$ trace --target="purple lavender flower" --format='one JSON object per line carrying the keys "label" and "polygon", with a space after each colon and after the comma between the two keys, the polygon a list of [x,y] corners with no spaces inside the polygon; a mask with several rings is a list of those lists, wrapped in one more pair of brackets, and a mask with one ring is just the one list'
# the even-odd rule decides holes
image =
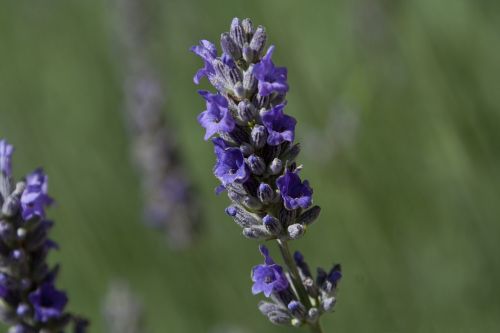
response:
{"label": "purple lavender flower", "polygon": [[0,172],[9,177],[11,176],[11,157],[14,150],[12,145],[8,144],[6,140],[0,140]]}
{"label": "purple lavender flower", "polygon": [[199,84],[202,77],[206,76],[212,85],[221,93],[230,92],[237,95],[241,93],[243,88],[242,84],[236,87],[236,83],[242,79],[241,73],[237,69],[234,60],[227,54],[223,53],[221,57],[217,57],[217,50],[211,42],[205,40],[201,40],[200,45],[194,46],[191,49],[194,53],[201,57],[204,62],[204,67],[197,71],[193,79],[196,84]]}
{"label": "purple lavender flower", "polygon": [[35,311],[35,319],[41,322],[45,323],[49,321],[54,318],[58,318],[61,316],[65,306],[66,306],[68,299],[65,293],[56,289],[52,283],[48,282],[42,284],[38,289],[29,294],[29,299]]}
{"label": "purple lavender flower", "polygon": [[[54,288],[59,266],[51,268],[47,262],[47,257],[51,249],[57,248],[57,244],[47,236],[54,222],[45,220],[45,207],[53,201],[47,194],[47,177],[40,168],[26,177],[25,181],[18,182],[15,186],[10,180],[10,175],[4,172],[0,172],[0,182],[4,187],[0,195],[0,201],[3,207],[0,212],[0,272],[0,297],[2,305],[0,309],[0,318],[11,327],[9,332],[63,332],[69,324],[73,323],[75,333],[84,333],[84,328],[82,324],[85,320],[63,311],[68,300],[65,293]],[[1,140],[3,147],[10,147],[9,159],[13,148],[5,142]]]}
{"label": "purple lavender flower", "polygon": [[204,139],[207,140],[217,133],[229,133],[235,128],[235,122],[228,109],[228,102],[221,94],[212,94],[207,91],[199,91],[199,94],[205,98],[206,102],[206,110],[201,113],[198,117],[198,121],[202,127],[206,129],[206,133]]}
{"label": "purple lavender flower", "polygon": [[214,168],[214,173],[217,178],[221,181],[223,186],[236,182],[241,183],[245,182],[248,178],[250,174],[248,167],[245,163],[243,155],[238,148],[232,148],[222,149],[218,146],[214,146],[216,147],[217,162]]}
{"label": "purple lavender flower", "polygon": [[308,208],[312,203],[312,194],[313,192],[309,185],[308,181],[306,180],[302,182],[296,171],[295,173],[287,170],[285,174],[277,179],[276,183],[279,189],[284,202],[285,207],[290,210],[301,208]]}
{"label": "purple lavender flower", "polygon": [[[260,302],[259,309],[273,324],[298,326],[309,325],[312,332],[321,333],[319,319],[322,314],[332,310],[336,301],[335,294],[340,275],[340,267],[329,272],[319,271],[317,279],[313,278],[300,252],[292,257],[288,247],[288,242],[302,237],[307,229],[319,216],[321,209],[317,206],[307,209],[312,203],[312,190],[307,181],[302,182],[298,174],[299,168],[295,160],[301,150],[299,144],[294,144],[296,119],[284,113],[288,88],[286,67],[276,67],[271,59],[275,46],[270,47],[265,55],[261,57],[267,38],[265,27],[259,26],[255,29],[250,19],[241,20],[234,18],[229,32],[221,35],[221,48],[235,61],[231,62],[216,57],[215,47],[210,42],[202,41],[202,45],[192,49],[205,60],[205,67],[198,71],[197,77],[206,76],[221,94],[213,95],[206,92],[202,94],[207,101],[207,109],[199,118],[199,122],[206,130],[205,140],[213,136],[214,150],[217,157],[214,173],[223,184],[216,189],[217,195],[225,189],[232,203],[225,211],[242,229],[243,235],[247,238],[264,241],[276,240],[286,267],[279,266],[272,260],[266,247],[261,246],[260,250],[265,259],[264,264],[255,266],[252,270],[252,294],[262,293],[267,297],[271,297],[272,302]],[[206,96],[222,100],[209,101]],[[224,120],[230,117],[230,123]]]}
{"label": "purple lavender flower", "polygon": [[23,219],[29,220],[35,217],[45,218],[45,207],[49,205],[53,202],[52,198],[48,194],[48,177],[44,173],[42,169],[37,169],[26,177],[26,187],[21,197]]}
{"label": "purple lavender flower", "polygon": [[268,131],[267,143],[270,145],[275,146],[280,144],[286,141],[289,142],[294,142],[294,132],[296,124],[296,120],[292,117],[284,114],[283,110],[285,106],[283,103],[274,107],[269,111],[263,113],[261,117],[262,117],[262,121]]}
{"label": "purple lavender flower", "polygon": [[199,84],[201,79],[205,76],[210,77],[216,74],[213,67],[212,62],[217,56],[217,50],[214,44],[206,40],[201,40],[200,45],[192,46],[191,51],[201,57],[204,62],[204,66],[202,69],[198,70],[193,79],[195,84]]}
{"label": "purple lavender flower", "polygon": [[257,265],[252,270],[252,279],[254,283],[252,287],[252,292],[254,295],[262,292],[267,297],[274,293],[282,291],[288,288],[289,283],[283,272],[283,268],[275,263],[270,256],[268,249],[262,245],[259,248],[261,253],[265,259],[263,265]]}
{"label": "purple lavender flower", "polygon": [[258,81],[258,91],[261,96],[267,96],[274,92],[284,94],[288,91],[289,87],[287,83],[287,69],[284,67],[275,67],[271,59],[274,49],[274,45],[268,48],[268,50],[266,54],[259,63],[255,64],[253,69],[253,73]]}

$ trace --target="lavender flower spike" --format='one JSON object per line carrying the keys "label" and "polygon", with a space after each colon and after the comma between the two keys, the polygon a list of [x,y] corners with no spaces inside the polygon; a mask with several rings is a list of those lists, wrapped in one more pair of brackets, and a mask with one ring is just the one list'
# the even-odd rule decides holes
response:
{"label": "lavender flower spike", "polygon": [[42,169],[37,169],[13,187],[11,179],[11,156],[14,149],[4,140],[0,140],[0,165],[3,169],[0,173],[0,182],[3,186],[0,196],[0,312],[0,319],[11,327],[9,332],[34,332],[61,333],[71,325],[73,333],[82,333],[86,331],[87,321],[64,311],[68,301],[66,293],[57,289],[55,284],[59,266],[49,267],[46,259],[51,249],[57,248],[57,244],[47,237],[53,223],[45,219],[45,208],[51,204],[53,200],[48,195],[48,179]]}
{"label": "lavender flower spike", "polygon": [[219,57],[213,44],[205,40],[191,49],[204,60],[204,66],[195,77],[196,84],[202,76],[206,76],[218,92],[214,95],[204,91],[202,95],[207,102],[207,108],[197,119],[206,130],[205,139],[212,138],[217,159],[213,174],[222,182],[215,193],[226,190],[232,203],[225,211],[240,226],[245,237],[262,241],[276,240],[285,265],[281,266],[272,260],[266,247],[260,245],[260,250],[265,259],[265,263],[252,268],[252,294],[262,293],[270,300],[259,303],[259,309],[274,325],[309,326],[314,333],[322,332],[319,320],[323,314],[331,311],[336,303],[336,293],[341,276],[340,265],[336,265],[328,273],[320,268],[316,280],[311,274],[303,256],[299,253],[292,257],[288,247],[288,242],[302,237],[317,218],[321,210],[319,206],[313,206],[313,191],[306,180],[302,181],[298,174],[300,168],[295,161],[300,151],[300,145],[294,142],[297,121],[291,116],[284,113],[288,89],[287,68],[275,66],[271,59],[274,49],[272,45],[262,57],[267,36],[263,26],[254,27],[250,19],[241,20],[236,18],[231,22],[230,31],[221,34],[221,47],[224,53]]}
{"label": "lavender flower spike", "polygon": [[[136,168],[142,191],[144,219],[147,225],[159,230],[165,234],[168,245],[174,250],[185,250],[196,242],[200,225],[202,223],[200,203],[197,199],[197,192],[189,177],[183,157],[183,152],[177,140],[175,125],[165,111],[167,93],[163,82],[157,75],[158,71],[149,51],[154,43],[154,39],[150,32],[154,31],[153,21],[148,14],[152,2],[140,0],[112,0],[113,7],[111,13],[116,19],[115,37],[120,68],[120,79],[123,83],[123,91],[124,101],[123,110],[128,132],[131,159]],[[199,81],[204,76],[212,77],[216,73],[210,62],[216,52],[214,45],[206,42],[194,48],[207,63],[206,67],[197,74],[195,81]]]}

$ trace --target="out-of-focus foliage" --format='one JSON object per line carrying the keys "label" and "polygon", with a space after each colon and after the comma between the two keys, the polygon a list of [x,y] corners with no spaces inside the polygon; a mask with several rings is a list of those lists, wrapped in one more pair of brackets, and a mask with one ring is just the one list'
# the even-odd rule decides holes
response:
{"label": "out-of-focus foliage", "polygon": [[301,242],[301,249],[314,266],[341,260],[345,270],[336,314],[323,320],[327,332],[496,332],[500,329],[499,264],[498,247],[500,231],[500,39],[500,5],[493,1],[427,0],[396,2],[377,0],[333,1],[256,0],[252,1],[155,0],[151,4],[151,18],[155,23],[153,51],[167,85],[167,108],[184,148],[188,172],[203,191],[206,225],[199,245],[181,254],[169,252],[160,235],[142,225],[139,184],[129,160],[125,127],[120,112],[123,99],[117,73],[120,54],[113,51],[109,8],[104,1],[53,0],[49,1],[3,1],[0,5],[0,137],[7,137],[18,149],[15,169],[21,176],[34,162],[43,165],[50,177],[50,192],[60,203],[50,213],[57,221],[53,235],[62,249],[51,258],[63,263],[60,286],[71,291],[71,308],[93,318],[92,332],[105,332],[99,308],[109,281],[116,275],[125,276],[144,302],[148,332],[211,332],[220,327],[235,327],[246,332],[288,332],[270,325],[255,308],[258,299],[250,294],[250,267],[260,261],[256,244],[241,238],[239,228],[222,212],[227,199],[212,195],[217,182],[211,173],[213,159],[210,146],[201,140],[202,133],[195,116],[204,108],[191,78],[202,63],[187,50],[201,38],[216,40],[234,16],[247,17],[267,27],[272,43],[277,45],[275,63],[288,66],[290,87],[288,112],[298,118],[297,136],[304,146],[318,151],[303,154],[304,173],[314,187],[316,203],[323,207],[322,216]]}

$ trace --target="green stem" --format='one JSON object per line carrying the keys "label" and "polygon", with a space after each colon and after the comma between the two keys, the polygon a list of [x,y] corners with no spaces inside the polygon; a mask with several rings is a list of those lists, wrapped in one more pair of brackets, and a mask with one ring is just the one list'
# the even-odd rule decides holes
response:
{"label": "green stem", "polygon": [[313,333],[323,333],[323,331],[320,323],[319,320],[318,321],[314,323],[310,323],[310,331]]}
{"label": "green stem", "polygon": [[[290,252],[287,241],[281,239],[277,239],[278,245],[283,258],[285,263],[288,268],[292,282],[297,293],[300,301],[309,309],[312,307],[312,303],[299,275],[298,269],[294,260]],[[323,333],[319,320],[313,323],[308,322],[310,329],[312,333]]]}

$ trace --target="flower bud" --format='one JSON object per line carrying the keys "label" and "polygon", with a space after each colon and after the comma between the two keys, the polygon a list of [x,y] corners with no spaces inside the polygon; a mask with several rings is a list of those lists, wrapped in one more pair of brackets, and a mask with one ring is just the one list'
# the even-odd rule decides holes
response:
{"label": "flower bud", "polygon": [[283,164],[281,160],[277,158],[274,158],[270,164],[269,163],[268,172],[272,175],[276,175],[281,174],[281,173],[283,169]]}
{"label": "flower bud", "polygon": [[266,43],[267,37],[265,30],[265,28],[261,26],[258,26],[250,42],[250,47],[257,55],[261,55],[263,52]]}
{"label": "flower bud", "polygon": [[251,133],[251,137],[253,145],[258,149],[262,148],[266,144],[267,136],[267,132],[266,128],[262,125],[255,125]]}
{"label": "flower bud", "polygon": [[233,87],[234,94],[237,98],[241,100],[245,98],[245,90],[243,87],[243,86],[242,82],[238,81]]}
{"label": "flower bud", "polygon": [[252,103],[251,103],[246,99],[238,103],[237,109],[239,118],[244,122],[249,122],[255,119],[256,115],[257,115],[256,110]]}
{"label": "flower bud", "polygon": [[272,216],[268,215],[266,215],[263,219],[263,223],[265,227],[271,234],[275,235],[279,235],[282,231],[282,227],[279,220]]}
{"label": "flower bud", "polygon": [[242,20],[241,25],[247,37],[249,40],[254,33],[254,30],[252,21],[248,18],[246,18]]}
{"label": "flower bud", "polygon": [[228,207],[227,207],[225,211],[227,215],[231,216],[238,225],[245,228],[245,227],[249,227],[255,225],[259,225],[260,223],[260,218],[257,216],[247,211],[242,207],[238,205],[232,205]]}
{"label": "flower bud", "polygon": [[215,73],[219,79],[220,80],[224,82],[226,81],[226,66],[222,61],[222,60],[217,58],[213,60],[212,65],[214,69]]}
{"label": "flower bud", "polygon": [[296,215],[296,211],[294,210],[289,210],[284,207],[280,210],[279,217],[280,220],[283,226],[288,226],[294,223]]}
{"label": "flower bud", "polygon": [[319,206],[315,206],[302,213],[297,219],[297,223],[299,223],[303,225],[309,225],[313,223],[318,217],[320,213],[321,209]]}
{"label": "flower bud", "polygon": [[291,313],[297,318],[301,320],[305,318],[307,311],[305,307],[301,302],[294,300],[293,300],[287,306]]}
{"label": "flower bud", "polygon": [[258,83],[258,82],[256,78],[253,73],[253,65],[251,65],[248,70],[245,71],[243,75],[243,86],[246,91],[250,93],[256,90]]}
{"label": "flower bud", "polygon": [[267,230],[264,226],[251,226],[253,227],[244,228],[243,231],[243,235],[248,238],[250,239],[259,240],[266,240],[271,238],[272,236]]}
{"label": "flower bud", "polygon": [[251,210],[260,210],[262,207],[262,203],[256,198],[252,196],[245,196],[244,198],[243,196],[242,204],[246,207]]}
{"label": "flower bud", "polygon": [[235,60],[236,60],[240,59],[242,55],[240,46],[239,48],[234,41],[230,36],[229,33],[225,33],[221,34],[221,41],[220,39],[222,51],[228,55]]}
{"label": "flower bud", "polygon": [[254,61],[255,57],[255,51],[253,51],[250,47],[248,43],[245,43],[245,44],[242,49],[242,52],[243,58],[247,63],[251,63]]}
{"label": "flower bud", "polygon": [[240,149],[244,157],[247,157],[254,153],[254,149],[252,145],[249,144],[244,142],[240,145]]}
{"label": "flower bud", "polygon": [[270,313],[273,312],[278,311],[283,309],[279,306],[277,304],[264,301],[260,301],[258,305],[258,308],[261,313],[266,316]]}
{"label": "flower bud", "polygon": [[246,37],[242,27],[238,18],[234,18],[231,24],[230,33],[230,35],[233,40],[239,47],[243,47],[243,46],[246,41]]}
{"label": "flower bud", "polygon": [[269,184],[265,183],[261,183],[259,186],[258,191],[257,193],[260,200],[263,204],[268,204],[274,201],[275,197],[276,197],[276,193]]}
{"label": "flower bud", "polygon": [[227,72],[227,76],[228,80],[231,85],[236,86],[237,83],[241,83],[243,79],[242,74],[239,69],[235,67],[236,68],[229,69]]}
{"label": "flower bud", "polygon": [[273,324],[280,325],[291,325],[291,317],[289,314],[282,310],[278,311],[276,311],[268,313],[268,318]]}
{"label": "flower bud", "polygon": [[300,238],[304,235],[305,231],[305,228],[301,225],[296,223],[289,226],[287,229],[289,237],[292,240],[296,240]]}
{"label": "flower bud", "polygon": [[247,163],[252,173],[256,175],[261,175],[265,172],[266,168],[266,164],[262,158],[256,155],[252,154],[247,159]]}

